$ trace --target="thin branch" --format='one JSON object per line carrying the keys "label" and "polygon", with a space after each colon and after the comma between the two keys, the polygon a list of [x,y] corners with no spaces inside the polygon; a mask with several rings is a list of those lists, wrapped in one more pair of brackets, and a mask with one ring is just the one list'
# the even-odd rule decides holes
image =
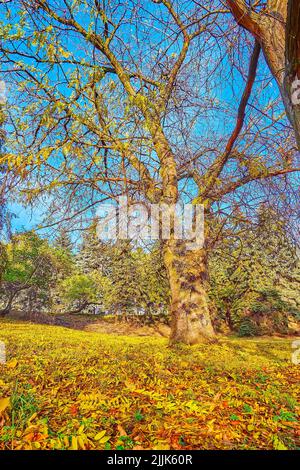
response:
{"label": "thin branch", "polygon": [[261,47],[258,41],[255,41],[253,52],[250,61],[247,81],[244,90],[239,106],[237,116],[236,125],[227,143],[224,153],[215,161],[205,177],[205,188],[203,192],[205,196],[210,192],[228,160],[230,156],[235,143],[242,129],[244,122],[246,109],[253,87],[255,81],[258,63]]}

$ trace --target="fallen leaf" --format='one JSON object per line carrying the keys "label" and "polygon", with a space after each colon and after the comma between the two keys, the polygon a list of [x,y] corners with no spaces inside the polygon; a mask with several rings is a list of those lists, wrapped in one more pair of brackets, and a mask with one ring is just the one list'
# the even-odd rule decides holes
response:
{"label": "fallen leaf", "polygon": [[15,368],[16,367],[18,363],[17,359],[13,359],[11,360],[6,363],[6,367],[10,368],[11,369]]}
{"label": "fallen leaf", "polygon": [[74,450],[78,450],[78,443],[77,438],[76,436],[72,436],[71,445],[71,449]]}
{"label": "fallen leaf", "polygon": [[0,415],[10,404],[10,398],[6,397],[8,398],[1,398],[0,401]]}
{"label": "fallen leaf", "polygon": [[94,438],[94,440],[98,440],[97,441],[102,439],[105,435],[106,434],[106,430],[99,432]]}
{"label": "fallen leaf", "polygon": [[120,436],[127,436],[127,433],[123,427],[119,424],[117,426],[118,431]]}

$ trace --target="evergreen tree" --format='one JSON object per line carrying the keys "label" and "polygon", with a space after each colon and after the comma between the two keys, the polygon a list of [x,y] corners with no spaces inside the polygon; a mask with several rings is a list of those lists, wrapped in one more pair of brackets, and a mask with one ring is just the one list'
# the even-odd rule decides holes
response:
{"label": "evergreen tree", "polygon": [[82,238],[82,242],[79,248],[79,251],[76,257],[76,263],[78,268],[82,273],[87,274],[91,272],[96,271],[104,275],[106,275],[109,268],[110,244],[104,242],[100,240],[97,234],[97,220],[95,219],[92,223],[87,229],[84,233]]}
{"label": "evergreen tree", "polygon": [[[276,316],[274,312],[281,312],[283,321],[288,313],[296,310],[296,302],[292,306],[292,299],[299,297],[299,283],[297,292],[297,260],[295,249],[288,235],[285,222],[280,215],[272,208],[261,205],[254,221],[250,221],[240,214],[236,225],[231,227],[232,234],[217,247],[210,259],[211,273],[211,296],[215,304],[218,318],[225,320],[230,329],[237,329],[241,327],[243,332],[250,331],[251,321],[243,319],[250,315],[268,315],[272,321],[272,312],[274,321]],[[251,333],[256,334],[256,328],[253,322]]]}
{"label": "evergreen tree", "polygon": [[112,246],[110,269],[109,276],[113,285],[112,302],[112,306],[115,313],[129,314],[136,312],[136,310],[142,303],[142,293],[139,281],[139,271],[138,273],[136,258],[133,251],[131,243],[127,241],[119,240]]}
{"label": "evergreen tree", "polygon": [[58,235],[55,239],[54,244],[55,247],[63,250],[66,252],[72,253],[73,249],[73,244],[71,240],[71,238],[67,230],[63,228],[61,230],[60,228]]}

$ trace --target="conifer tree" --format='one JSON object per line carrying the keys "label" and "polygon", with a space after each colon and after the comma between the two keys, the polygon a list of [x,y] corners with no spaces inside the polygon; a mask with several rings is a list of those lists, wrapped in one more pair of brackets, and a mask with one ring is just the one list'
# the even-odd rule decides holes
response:
{"label": "conifer tree", "polygon": [[296,309],[299,292],[299,263],[294,245],[288,235],[286,222],[276,210],[262,204],[257,211],[255,220],[251,221],[239,214],[238,223],[231,228],[232,232],[231,239],[224,240],[216,249],[210,259],[211,271],[211,295],[214,300],[219,317],[223,318],[231,329],[236,329],[245,316],[255,313],[259,314],[276,312],[281,311],[286,314]]}

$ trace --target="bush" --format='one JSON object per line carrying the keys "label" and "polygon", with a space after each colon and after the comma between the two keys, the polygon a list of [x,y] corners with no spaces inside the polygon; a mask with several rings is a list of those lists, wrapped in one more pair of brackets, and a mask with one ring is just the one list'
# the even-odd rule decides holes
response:
{"label": "bush", "polygon": [[248,317],[244,317],[240,322],[238,330],[238,336],[243,337],[250,337],[255,336],[258,334],[258,330],[256,325],[254,321],[250,318]]}

